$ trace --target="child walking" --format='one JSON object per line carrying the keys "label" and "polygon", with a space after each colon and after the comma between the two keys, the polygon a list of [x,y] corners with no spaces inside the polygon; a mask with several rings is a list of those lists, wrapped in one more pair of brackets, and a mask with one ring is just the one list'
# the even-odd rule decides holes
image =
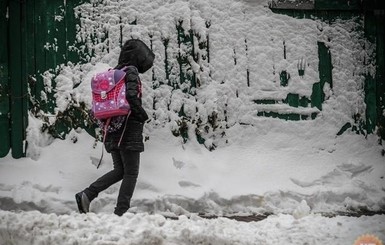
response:
{"label": "child walking", "polygon": [[114,213],[119,216],[123,215],[130,207],[130,203],[136,184],[139,171],[140,159],[140,153],[144,151],[143,136],[142,137],[144,123],[148,120],[148,116],[146,112],[143,108],[141,98],[138,94],[138,87],[140,86],[139,73],[144,73],[152,67],[155,56],[145,43],[136,39],[132,39],[125,42],[119,55],[118,64],[114,69],[120,69],[125,68],[126,97],[131,107],[131,112],[129,117],[125,117],[123,122],[118,125],[127,125],[112,132],[107,132],[104,141],[104,145],[107,152],[111,153],[113,164],[113,169],[99,178],[88,187],[75,195],[76,202],[80,213],[84,213],[89,212],[89,208],[91,201],[97,197],[99,193],[116,183],[122,180]]}

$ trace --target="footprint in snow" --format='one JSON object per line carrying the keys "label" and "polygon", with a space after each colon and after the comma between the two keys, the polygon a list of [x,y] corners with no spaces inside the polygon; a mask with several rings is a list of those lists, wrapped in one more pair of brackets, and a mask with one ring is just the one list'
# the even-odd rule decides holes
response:
{"label": "footprint in snow", "polygon": [[173,165],[178,169],[182,169],[186,164],[185,162],[177,160],[173,157],[172,159],[173,161]]}
{"label": "footprint in snow", "polygon": [[194,183],[189,181],[179,181],[178,183],[180,187],[184,188],[189,187],[200,187],[200,185]]}
{"label": "footprint in snow", "polygon": [[293,183],[299,186],[304,188],[319,185],[336,185],[347,180],[352,179],[359,175],[366,173],[370,173],[374,168],[371,166],[367,166],[363,164],[350,164],[347,163],[339,165],[335,169],[316,180],[312,181],[302,181],[297,179],[291,178],[290,179]]}

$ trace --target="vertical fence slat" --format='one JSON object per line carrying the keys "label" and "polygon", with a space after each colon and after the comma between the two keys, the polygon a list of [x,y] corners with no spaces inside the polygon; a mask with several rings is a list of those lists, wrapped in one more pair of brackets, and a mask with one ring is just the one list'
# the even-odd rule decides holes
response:
{"label": "vertical fence slat", "polygon": [[[21,134],[22,144],[22,151],[20,157],[25,155],[26,147],[24,143],[26,139],[26,129],[28,125],[28,102],[29,98],[28,91],[28,68],[29,64],[28,59],[28,47],[27,43],[30,39],[30,38],[27,32],[28,30],[28,20],[27,16],[29,12],[27,8],[27,1],[21,1],[20,4],[21,13],[20,20],[21,25],[20,29],[21,45],[20,47],[21,51],[21,62],[20,66],[21,72],[20,88],[21,92],[21,96],[20,100],[21,106],[21,120],[22,128],[19,133]],[[34,1],[30,0],[28,1]]]}
{"label": "vertical fence slat", "polygon": [[66,0],[61,0],[59,1],[50,1],[51,4],[53,9],[53,15],[51,19],[53,23],[53,27],[52,34],[53,34],[55,47],[52,50],[56,58],[56,63],[55,65],[65,64],[67,60],[66,53],[66,37],[65,4]]}
{"label": "vertical fence slat", "polygon": [[10,143],[9,120],[9,105],[8,68],[8,39],[6,38],[8,34],[8,22],[7,15],[8,1],[0,1],[0,36],[5,38],[0,38],[0,136],[1,140],[0,149],[0,157],[3,157],[7,155],[10,149]]}
{"label": "vertical fence slat", "polygon": [[75,48],[76,48],[76,25],[79,24],[79,20],[75,18],[75,14],[74,9],[75,5],[74,1],[66,1],[65,8],[65,12],[66,42],[66,53],[67,61],[73,62],[77,62],[79,60],[79,56]]}
{"label": "vertical fence slat", "polygon": [[[376,86],[377,94],[376,96],[378,105],[377,110],[378,119],[377,117],[378,134],[381,138],[381,139],[385,141],[385,82],[385,49],[384,45],[385,41],[385,33],[384,29],[385,17],[384,13],[377,15],[376,18],[376,24],[377,28],[376,39],[376,62],[377,66],[376,72],[376,76],[377,88]],[[383,153],[385,156],[385,149]]]}
{"label": "vertical fence slat", "polygon": [[[46,62],[45,66],[45,70],[49,70],[55,68],[59,64],[56,49],[58,48],[57,46],[55,24],[55,6],[57,6],[57,1],[47,1],[45,6],[46,22],[46,39],[45,58]],[[48,112],[53,112],[55,107],[55,103],[54,90],[55,84],[53,78],[51,81],[51,90],[46,90],[47,96],[47,100]]]}
{"label": "vertical fence slat", "polygon": [[35,1],[34,4],[35,13],[34,18],[36,23],[34,28],[35,38],[35,64],[36,76],[35,93],[34,95],[36,99],[40,104],[39,106],[42,110],[46,111],[46,103],[42,99],[41,94],[44,89],[44,83],[43,79],[42,74],[46,69],[45,48],[44,48],[46,41],[46,14],[44,10],[46,5],[46,0],[42,0],[38,1]]}
{"label": "vertical fence slat", "polygon": [[[377,111],[376,88],[376,79],[370,74],[365,74],[365,99],[366,109],[365,114],[366,112],[366,129],[368,133],[372,133],[375,129],[377,121]],[[376,22],[375,17],[372,12],[365,15],[365,23],[364,28],[365,32],[365,36],[370,42],[375,43],[376,41]],[[366,62],[373,62],[373,60],[369,60]]]}
{"label": "vertical fence slat", "polygon": [[11,140],[12,156],[15,158],[19,158],[23,156],[23,130],[24,132],[23,123],[23,114],[22,112],[23,108],[22,97],[23,99],[22,88],[22,74],[20,66],[22,62],[21,55],[21,7],[19,1],[10,1],[9,6],[9,27],[11,31],[9,33],[9,40],[13,40],[9,44],[9,51],[12,55],[9,56],[9,69],[10,81],[11,117]]}

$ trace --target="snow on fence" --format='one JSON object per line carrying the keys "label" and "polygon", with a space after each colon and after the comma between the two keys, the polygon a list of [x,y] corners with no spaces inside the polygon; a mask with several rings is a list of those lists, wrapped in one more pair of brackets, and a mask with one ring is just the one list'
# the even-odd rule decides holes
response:
{"label": "snow on fence", "polygon": [[[173,135],[182,137],[184,142],[190,139],[197,140],[211,150],[227,143],[226,129],[236,124],[253,125],[267,117],[289,120],[313,121],[322,113],[322,120],[328,120],[330,114],[339,116],[336,133],[341,129],[340,134],[349,127],[363,132],[368,123],[364,88],[367,77],[375,77],[374,56],[375,45],[364,37],[364,17],[354,12],[347,18],[338,18],[338,14],[329,19],[316,18],[298,19],[274,13],[268,7],[268,2],[232,1],[141,1],[99,0],[71,2],[63,0],[47,1],[45,6],[29,1],[20,3],[22,15],[26,15],[25,22],[16,26],[27,31],[21,39],[26,43],[24,49],[32,54],[31,60],[20,68],[30,83],[22,85],[24,91],[29,91],[29,118],[39,118],[42,130],[62,139],[73,128],[82,127],[95,134],[94,127],[87,114],[90,102],[90,77],[96,72],[116,65],[121,45],[129,38],[139,38],[149,45],[156,55],[154,67],[142,76],[144,87],[144,106],[152,117],[149,128],[168,127]],[[12,6],[11,1],[6,1],[7,5],[1,5],[2,18]],[[0,156],[6,155],[9,150],[8,146],[2,148]],[[1,19],[12,26],[12,17]],[[27,120],[28,115],[24,105],[23,120]],[[25,139],[25,128],[24,133],[19,138]]]}

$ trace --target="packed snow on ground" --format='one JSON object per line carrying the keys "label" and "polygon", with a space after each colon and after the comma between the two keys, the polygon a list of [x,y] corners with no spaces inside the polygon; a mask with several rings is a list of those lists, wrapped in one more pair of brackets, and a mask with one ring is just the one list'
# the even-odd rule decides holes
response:
{"label": "packed snow on ground", "polygon": [[[77,9],[81,21],[78,31],[79,42],[85,42],[85,50],[94,56],[85,64],[64,64],[58,70],[59,75],[53,76],[51,71],[45,74],[47,92],[55,83],[56,113],[66,109],[71,103],[90,102],[90,79],[95,73],[116,65],[119,49],[120,30],[124,30],[123,39],[140,38],[152,47],[156,55],[154,69],[142,75],[144,90],[143,103],[152,119],[145,127],[145,152],[141,154],[141,168],[130,211],[122,217],[112,215],[120,183],[113,185],[92,202],[90,214],[78,214],[74,195],[112,168],[111,157],[105,153],[102,166],[96,170],[103,146],[82,129],[74,129],[62,140],[54,139],[41,130],[42,120],[31,114],[27,131],[28,149],[26,158],[13,159],[10,154],[0,160],[0,244],[328,244],[353,244],[355,239],[362,234],[370,233],[385,241],[385,215],[328,218],[324,215],[360,210],[381,211],[385,206],[385,163],[376,134],[361,135],[349,129],[341,135],[336,136],[345,123],[355,124],[353,117],[359,115],[365,119],[365,108],[363,86],[364,74],[373,74],[373,68],[363,61],[370,59],[373,50],[370,44],[360,38],[359,21],[337,20],[330,24],[319,20],[297,19],[272,13],[267,7],[267,1],[214,0],[210,1],[109,1],[81,5]],[[283,103],[271,105],[256,105],[252,100],[267,99],[283,100],[291,92],[310,98],[313,84],[319,81],[317,40],[325,43],[331,51],[333,66],[333,87],[323,87],[326,97],[321,110],[313,107],[293,108]],[[198,42],[209,41],[210,63],[204,49],[194,47],[200,59],[189,58],[190,65],[201,82],[194,96],[181,92],[184,84],[173,85],[179,75],[177,59],[179,53],[188,55],[190,46],[178,46],[175,25],[181,22],[185,31],[192,29]],[[280,113],[318,114],[314,120],[289,121],[258,116],[258,111],[272,111]],[[182,104],[187,118],[189,140],[185,142],[171,133],[178,125]],[[262,221],[246,223],[228,219],[224,216],[247,215],[272,214]],[[287,87],[279,86],[279,73],[286,69],[292,76]],[[298,77],[297,64],[300,59],[306,59],[306,68],[304,77]],[[210,124],[207,119],[214,111],[217,116],[217,128]],[[165,62],[166,52],[169,60],[170,77],[166,79]],[[200,145],[195,137],[198,130],[206,142]],[[221,216],[217,219],[200,218],[199,214]],[[90,36],[96,34],[100,41],[91,43]],[[166,51],[163,40],[170,40]],[[288,57],[282,57],[284,48]],[[108,38],[103,34],[108,30]]]}

